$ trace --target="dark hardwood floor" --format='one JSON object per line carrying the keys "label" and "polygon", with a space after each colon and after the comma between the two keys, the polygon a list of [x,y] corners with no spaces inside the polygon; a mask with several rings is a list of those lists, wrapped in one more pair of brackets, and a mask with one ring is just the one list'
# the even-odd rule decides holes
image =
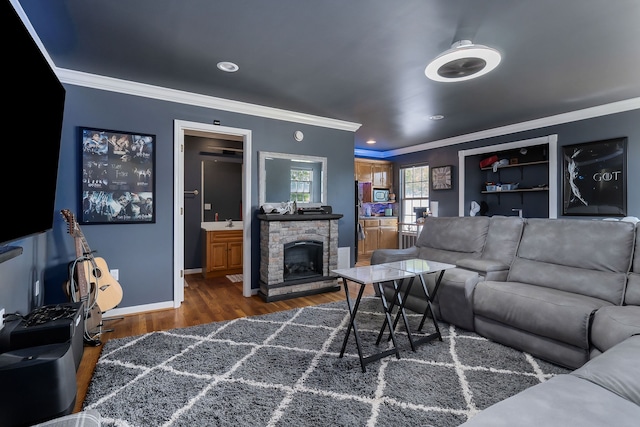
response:
{"label": "dark hardwood floor", "polygon": [[[106,320],[104,328],[114,330],[102,333],[101,340],[103,344],[110,339],[140,335],[154,331],[165,330],[249,316],[264,314],[307,306],[345,300],[344,290],[337,291],[267,303],[259,296],[246,297],[242,296],[242,283],[233,283],[224,277],[204,279],[200,273],[186,275],[185,300],[178,309],[167,309],[126,316],[122,319]],[[94,347],[85,346],[83,356],[77,372],[77,384],[78,390],[74,412],[81,411],[88,387],[103,346]],[[374,295],[373,286],[366,286],[365,295]],[[362,261],[356,265],[367,265],[369,261]],[[107,312],[104,317],[109,317]]]}

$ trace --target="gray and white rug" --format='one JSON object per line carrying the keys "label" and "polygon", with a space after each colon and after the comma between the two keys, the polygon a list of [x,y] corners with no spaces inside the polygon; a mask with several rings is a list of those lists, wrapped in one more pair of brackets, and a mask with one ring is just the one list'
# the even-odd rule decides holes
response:
{"label": "gray and white rug", "polygon": [[[399,325],[397,334],[401,353],[401,359],[390,356],[367,365],[367,373],[362,373],[352,333],[344,357],[338,357],[348,322],[347,306],[345,301],[334,303],[114,340],[105,343],[83,406],[99,410],[106,426],[438,426],[457,426],[490,405],[567,370],[446,324],[441,324],[443,342],[436,340],[418,347],[416,352],[411,351],[406,335]],[[368,354],[375,349],[375,341],[383,320],[378,298],[370,297],[362,300],[357,322]],[[417,325],[421,319],[415,314],[410,320]],[[434,331],[425,326],[425,334]]]}

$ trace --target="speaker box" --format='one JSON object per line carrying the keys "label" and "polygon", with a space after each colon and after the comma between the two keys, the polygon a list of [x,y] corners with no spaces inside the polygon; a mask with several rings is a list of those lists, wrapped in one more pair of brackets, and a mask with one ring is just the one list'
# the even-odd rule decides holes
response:
{"label": "speaker box", "polygon": [[76,374],[72,347],[69,341],[64,343],[43,345],[16,350],[0,354],[0,410],[2,426],[8,427],[27,426],[71,413],[74,408],[77,393]]}
{"label": "speaker box", "polygon": [[8,321],[3,334],[9,336],[0,339],[0,351],[16,350],[36,346],[59,343],[70,341],[72,347],[75,367],[78,368],[82,357],[84,340],[83,302],[72,302],[39,307],[24,318],[29,319],[32,314],[39,316],[36,323],[23,320]]}

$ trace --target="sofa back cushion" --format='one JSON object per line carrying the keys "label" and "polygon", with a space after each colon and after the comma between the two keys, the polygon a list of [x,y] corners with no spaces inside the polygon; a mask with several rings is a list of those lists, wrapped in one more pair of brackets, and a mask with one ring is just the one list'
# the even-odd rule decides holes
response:
{"label": "sofa back cushion", "polygon": [[630,268],[634,242],[635,226],[627,222],[562,219],[526,219],[518,251],[510,270],[507,280],[533,284],[598,298],[618,305],[622,303],[627,274]]}
{"label": "sofa back cushion", "polygon": [[489,224],[489,217],[426,217],[421,233],[416,242],[416,246],[423,248],[431,248],[446,251],[465,253],[471,258],[480,256],[485,245]]}
{"label": "sofa back cushion", "polygon": [[625,304],[630,305],[640,305],[640,226],[636,225],[636,232],[634,256],[632,267],[632,272],[629,274],[627,286],[625,294]]}
{"label": "sofa back cushion", "polygon": [[500,261],[507,265],[510,265],[517,252],[524,225],[524,220],[517,216],[510,217],[504,216],[494,216],[490,218],[490,223],[485,246],[481,258]]}

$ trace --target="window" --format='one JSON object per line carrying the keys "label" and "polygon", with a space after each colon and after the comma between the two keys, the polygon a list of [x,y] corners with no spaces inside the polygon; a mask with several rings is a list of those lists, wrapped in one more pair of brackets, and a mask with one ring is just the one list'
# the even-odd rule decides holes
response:
{"label": "window", "polygon": [[[422,216],[422,212],[426,212],[429,205],[429,179],[430,173],[428,165],[416,166],[412,166],[400,168],[400,173],[401,223],[408,224],[416,224],[417,215]],[[408,225],[402,225],[402,231],[412,231]]]}
{"label": "window", "polygon": [[298,202],[307,203],[311,202],[311,193],[313,172],[312,170],[308,170],[296,168],[291,168],[291,177],[290,181],[291,187],[290,196],[289,200]]}

